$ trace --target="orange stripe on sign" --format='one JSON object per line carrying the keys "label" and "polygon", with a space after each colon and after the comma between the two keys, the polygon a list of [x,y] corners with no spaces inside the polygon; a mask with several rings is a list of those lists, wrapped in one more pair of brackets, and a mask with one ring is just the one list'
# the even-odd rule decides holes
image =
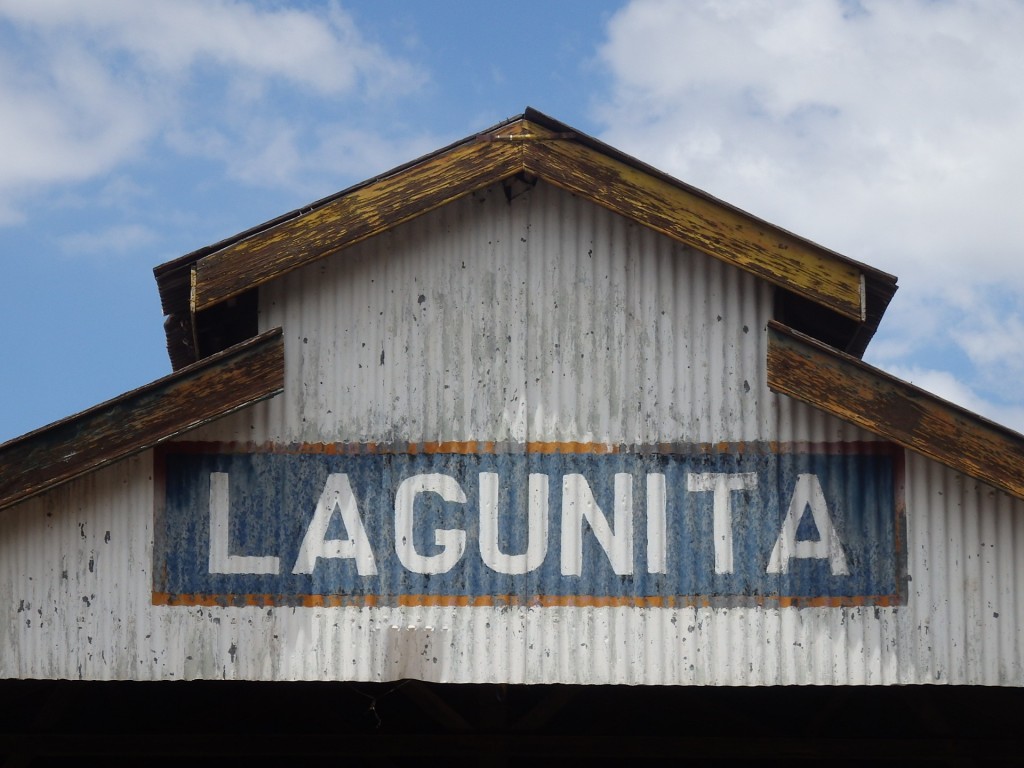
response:
{"label": "orange stripe on sign", "polygon": [[674,596],[494,595],[485,596],[412,594],[392,596],[366,595],[179,594],[152,592],[152,604],[158,606],[185,607],[262,607],[295,606],[311,608],[380,607],[544,607],[617,608],[621,607],[644,608],[711,608],[721,603],[723,607],[779,608],[860,607],[868,604],[883,607],[896,605],[897,601],[889,595],[817,597],[771,596],[758,595],[747,598],[702,596]]}
{"label": "orange stripe on sign", "polygon": [[158,455],[169,453],[250,453],[348,455],[410,455],[433,454],[474,455],[514,454],[595,454],[599,455],[628,453],[674,455],[725,454],[777,454],[810,453],[871,455],[876,454],[899,455],[902,449],[892,443],[884,441],[822,442],[742,442],[696,443],[692,444],[660,443],[649,445],[616,444],[578,441],[534,441],[519,443],[484,440],[480,441],[431,441],[395,444],[373,442],[355,443],[297,443],[293,444],[226,442],[195,442],[187,441],[166,443],[157,448]]}

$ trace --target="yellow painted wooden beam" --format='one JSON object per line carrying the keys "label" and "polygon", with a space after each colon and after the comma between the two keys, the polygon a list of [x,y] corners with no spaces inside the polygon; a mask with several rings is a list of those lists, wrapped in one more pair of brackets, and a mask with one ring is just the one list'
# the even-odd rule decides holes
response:
{"label": "yellow painted wooden beam", "polygon": [[523,140],[526,169],[544,180],[653,229],[677,241],[770,281],[859,322],[865,319],[864,280],[861,270],[849,261],[730,206],[627,163],[580,142],[561,140],[544,127],[526,122],[524,129],[531,140]]}
{"label": "yellow painted wooden beam", "polygon": [[[199,259],[196,263],[192,295],[192,312],[201,311],[254,287],[437,208],[465,195],[514,175],[522,169],[522,147],[514,141],[497,141],[482,137],[461,144],[391,175],[356,189],[307,213],[284,222]],[[514,135],[519,131],[516,123],[502,129],[504,135]]]}
{"label": "yellow painted wooden beam", "polygon": [[523,118],[367,184],[307,212],[218,250],[195,261],[191,308],[194,314],[279,276],[525,170],[546,181],[829,308],[859,322],[864,320],[864,276],[856,264],[674,181],[603,152],[568,134],[557,133]]}
{"label": "yellow painted wooden beam", "polygon": [[771,321],[768,328],[767,376],[770,389],[811,405],[1019,498],[1024,499],[1024,436],[976,415],[780,324]]}

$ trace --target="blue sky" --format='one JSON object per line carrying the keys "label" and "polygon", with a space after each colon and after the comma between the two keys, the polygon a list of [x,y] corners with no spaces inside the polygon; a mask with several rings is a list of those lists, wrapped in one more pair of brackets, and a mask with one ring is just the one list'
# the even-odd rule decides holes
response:
{"label": "blue sky", "polygon": [[1019,431],[1024,424],[1024,220],[1020,182],[1024,168],[1024,2],[932,0],[522,1],[517,3],[383,2],[284,3],[201,0],[0,0],[0,374],[0,443],[169,373],[153,266],[326,195],[533,106],[776,224],[899,276],[901,287],[865,359]]}

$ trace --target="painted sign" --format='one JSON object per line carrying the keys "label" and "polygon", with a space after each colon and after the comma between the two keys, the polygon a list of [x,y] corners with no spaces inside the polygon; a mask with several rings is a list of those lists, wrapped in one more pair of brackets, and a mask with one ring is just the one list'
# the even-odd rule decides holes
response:
{"label": "painted sign", "polygon": [[643,605],[757,604],[777,602],[786,605],[898,604],[902,564],[900,452],[887,444],[687,446],[647,450],[576,444],[501,446],[473,444],[410,447],[401,453],[364,445],[320,445],[242,451],[212,444],[168,446],[158,454],[159,493],[154,546],[154,602],[159,604],[358,605],[438,604]]}

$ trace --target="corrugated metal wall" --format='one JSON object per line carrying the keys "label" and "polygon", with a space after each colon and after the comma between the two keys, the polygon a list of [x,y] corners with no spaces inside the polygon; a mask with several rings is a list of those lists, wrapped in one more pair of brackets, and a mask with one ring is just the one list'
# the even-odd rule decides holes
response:
{"label": "corrugated metal wall", "polygon": [[[753,277],[677,245],[644,228],[543,185],[508,202],[500,186],[454,204],[270,284],[261,297],[261,327],[285,326],[288,396],[274,401],[262,420],[236,419],[236,439],[279,442],[562,441],[647,444],[668,440],[694,442],[765,439],[774,434],[776,412],[764,387],[764,324],[770,313],[771,289]],[[220,426],[210,436],[225,434]]]}
{"label": "corrugated metal wall", "polygon": [[[766,390],[764,326],[771,313],[772,290],[755,279],[542,184],[532,190],[494,187],[295,273],[262,290],[261,328],[285,327],[286,394],[190,434],[190,440],[284,443],[486,441],[503,443],[590,442],[618,445],[865,441],[871,436]],[[0,515],[0,588],[9,596],[7,638],[0,649],[0,674],[8,677],[338,679],[667,684],[883,684],[940,682],[1020,685],[1024,680],[1019,624],[1024,588],[1015,559],[1023,504],[920,458],[909,456],[905,467],[910,598],[904,607],[786,608],[486,607],[264,608],[152,606],[153,458],[148,452]]]}

